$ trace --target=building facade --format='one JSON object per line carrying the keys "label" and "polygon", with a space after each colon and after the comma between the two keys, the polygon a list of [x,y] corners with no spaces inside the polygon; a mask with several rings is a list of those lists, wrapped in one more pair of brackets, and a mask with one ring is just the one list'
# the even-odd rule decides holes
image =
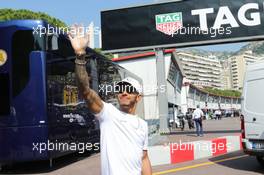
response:
{"label": "building facade", "polygon": [[205,87],[222,88],[221,79],[220,80],[221,70],[221,66],[220,62],[217,58],[212,56],[210,57],[205,57],[181,51],[177,52],[177,57],[181,62],[185,75],[186,73],[186,77],[189,81],[189,82],[199,87]]}
{"label": "building facade", "polygon": [[232,89],[231,76],[231,68],[230,61],[229,59],[225,59],[225,60],[220,61],[222,67],[221,72],[220,80],[222,84],[222,89],[224,90],[228,90]]}
{"label": "building facade", "polygon": [[246,66],[249,64],[253,63],[261,59],[262,58],[253,55],[251,51],[248,51],[244,53],[239,55],[234,56],[229,58],[229,60],[231,67],[231,77],[232,87],[234,90],[238,90],[242,91],[243,87],[244,79],[244,75],[246,70]]}

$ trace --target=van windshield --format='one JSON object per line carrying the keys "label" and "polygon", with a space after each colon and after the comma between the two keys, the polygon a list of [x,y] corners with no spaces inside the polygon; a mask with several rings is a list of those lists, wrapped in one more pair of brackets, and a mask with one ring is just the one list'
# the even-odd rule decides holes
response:
{"label": "van windshield", "polygon": [[245,96],[246,102],[245,100],[246,104],[245,105],[246,109],[255,113],[264,113],[264,110],[263,103],[260,102],[256,99],[264,99],[264,95],[263,91],[264,87],[264,77],[263,79],[259,79],[253,80],[247,82],[247,87]]}

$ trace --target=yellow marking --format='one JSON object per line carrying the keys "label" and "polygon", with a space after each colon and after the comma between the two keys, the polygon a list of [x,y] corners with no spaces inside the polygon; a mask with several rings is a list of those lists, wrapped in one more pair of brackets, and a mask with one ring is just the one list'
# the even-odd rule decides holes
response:
{"label": "yellow marking", "polygon": [[182,167],[168,170],[159,172],[153,173],[153,175],[161,175],[175,172],[179,171],[183,171],[184,170],[196,168],[204,166],[213,165],[217,163],[224,162],[224,161],[228,161],[238,159],[249,156],[247,155],[241,155],[243,156],[238,156],[230,158],[223,159],[211,162],[207,162],[194,165]]}

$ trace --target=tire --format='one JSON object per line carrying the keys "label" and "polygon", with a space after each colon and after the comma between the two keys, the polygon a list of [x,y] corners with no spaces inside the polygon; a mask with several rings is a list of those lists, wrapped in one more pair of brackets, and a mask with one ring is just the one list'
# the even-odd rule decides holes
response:
{"label": "tire", "polygon": [[256,158],[260,165],[264,166],[264,156],[256,156]]}

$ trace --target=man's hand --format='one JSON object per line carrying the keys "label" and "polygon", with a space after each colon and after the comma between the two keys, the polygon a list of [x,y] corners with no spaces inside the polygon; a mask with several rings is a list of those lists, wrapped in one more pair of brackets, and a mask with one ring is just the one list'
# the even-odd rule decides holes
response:
{"label": "man's hand", "polygon": [[72,26],[70,32],[69,31],[68,36],[70,40],[72,46],[74,50],[77,55],[82,55],[86,53],[85,51],[88,46],[89,42],[89,33],[87,32],[85,32],[85,27],[82,25],[76,25],[76,24]]}
{"label": "man's hand", "polygon": [[151,163],[150,162],[147,151],[145,150],[143,151],[142,166],[142,175],[151,175],[152,173]]}

